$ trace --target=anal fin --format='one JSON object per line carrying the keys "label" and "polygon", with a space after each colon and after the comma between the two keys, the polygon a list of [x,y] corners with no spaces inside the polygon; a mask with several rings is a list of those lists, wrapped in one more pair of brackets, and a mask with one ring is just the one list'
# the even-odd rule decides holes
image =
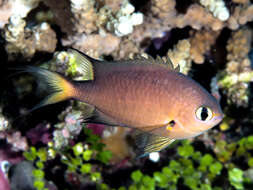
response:
{"label": "anal fin", "polygon": [[135,141],[137,148],[137,156],[140,157],[146,156],[148,154],[152,152],[156,152],[160,151],[165,148],[175,140],[167,137],[156,135],[150,133],[138,131],[135,137]]}

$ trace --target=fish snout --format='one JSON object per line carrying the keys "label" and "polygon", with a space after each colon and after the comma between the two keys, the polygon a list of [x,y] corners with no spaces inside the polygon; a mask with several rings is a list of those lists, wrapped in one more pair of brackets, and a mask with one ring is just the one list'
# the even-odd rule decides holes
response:
{"label": "fish snout", "polygon": [[216,125],[222,121],[224,117],[224,114],[222,113],[216,113],[218,114],[214,114],[214,119],[213,120],[216,124]]}

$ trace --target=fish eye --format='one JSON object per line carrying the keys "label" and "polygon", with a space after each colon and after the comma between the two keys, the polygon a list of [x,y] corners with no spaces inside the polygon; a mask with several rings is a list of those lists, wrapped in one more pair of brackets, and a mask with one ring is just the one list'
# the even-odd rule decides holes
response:
{"label": "fish eye", "polygon": [[205,106],[202,106],[198,108],[196,112],[196,116],[199,120],[203,121],[207,121],[211,119],[213,117],[213,113],[211,109],[209,107]]}

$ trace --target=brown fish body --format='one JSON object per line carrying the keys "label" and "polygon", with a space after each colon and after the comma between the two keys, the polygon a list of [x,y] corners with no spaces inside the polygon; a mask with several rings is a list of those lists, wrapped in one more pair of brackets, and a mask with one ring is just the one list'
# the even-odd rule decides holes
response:
{"label": "brown fish body", "polygon": [[[205,94],[209,94],[203,88],[191,79],[173,70],[158,64],[135,64],[127,62],[125,63],[94,63],[95,80],[88,83],[79,84],[77,90],[78,98],[82,101],[95,106],[100,111],[114,120],[116,123],[127,126],[137,128],[144,131],[153,131],[160,135],[172,137],[176,137],[164,131],[164,129],[154,130],[163,126],[168,125],[170,121],[184,113],[184,110],[179,110],[188,107],[194,100],[194,98],[200,99]],[[207,96],[215,102],[214,98],[210,95]],[[186,129],[178,129],[178,132]],[[185,101],[186,98],[192,101]],[[195,97],[191,95],[195,93]]]}
{"label": "brown fish body", "polygon": [[166,65],[161,58],[155,60],[151,58],[125,61],[107,62],[95,60],[77,51],[71,50],[81,68],[87,81],[71,81],[64,77],[56,73],[41,68],[29,67],[25,70],[37,76],[46,82],[53,91],[50,95],[35,108],[54,103],[71,98],[87,103],[94,108],[91,117],[85,116],[84,121],[92,123],[100,123],[114,126],[131,127],[143,131],[138,137],[138,146],[142,153],[148,153],[161,150],[176,139],[182,139],[196,136],[216,125],[223,119],[223,113],[216,99],[197,83],[188,77],[176,71],[167,59]]}
{"label": "brown fish body", "polygon": [[[170,115],[168,111],[168,107],[172,108],[176,104],[172,104],[177,100],[177,96],[172,96],[173,82],[176,82],[175,77],[172,77],[179,74],[168,70],[163,67],[151,65],[134,65],[119,67],[107,67],[106,64],[99,66],[104,67],[108,70],[105,72],[98,71],[99,75],[98,74],[95,80],[89,83],[81,83],[78,88],[80,100],[94,106],[103,113],[128,126],[139,128],[142,127],[163,125],[167,122]],[[95,72],[99,69],[104,69],[95,66]]]}

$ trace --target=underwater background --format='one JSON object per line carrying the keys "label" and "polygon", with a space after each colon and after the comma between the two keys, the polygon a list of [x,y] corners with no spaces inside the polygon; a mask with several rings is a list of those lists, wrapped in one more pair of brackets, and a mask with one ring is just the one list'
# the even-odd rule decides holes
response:
{"label": "underwater background", "polygon": [[[253,51],[252,47],[253,33],[253,1],[249,0],[117,0],[0,0],[0,147],[0,190],[81,190],[85,189],[118,190],[177,190],[212,190],[253,189],[253,98],[252,94],[253,68]],[[47,93],[46,87],[37,83],[32,76],[18,72],[18,68],[30,65],[39,66],[61,73],[74,80],[83,80],[77,61],[65,50],[70,47],[75,48],[94,58],[107,61],[127,59],[142,55],[169,57],[175,66],[180,65],[180,71],[198,82],[219,99],[225,117],[219,125],[195,138],[176,141],[161,152],[137,159],[132,130],[127,128],[106,127],[102,125],[84,124],[78,119],[88,109],[84,103],[71,100],[48,106],[29,112]]]}

